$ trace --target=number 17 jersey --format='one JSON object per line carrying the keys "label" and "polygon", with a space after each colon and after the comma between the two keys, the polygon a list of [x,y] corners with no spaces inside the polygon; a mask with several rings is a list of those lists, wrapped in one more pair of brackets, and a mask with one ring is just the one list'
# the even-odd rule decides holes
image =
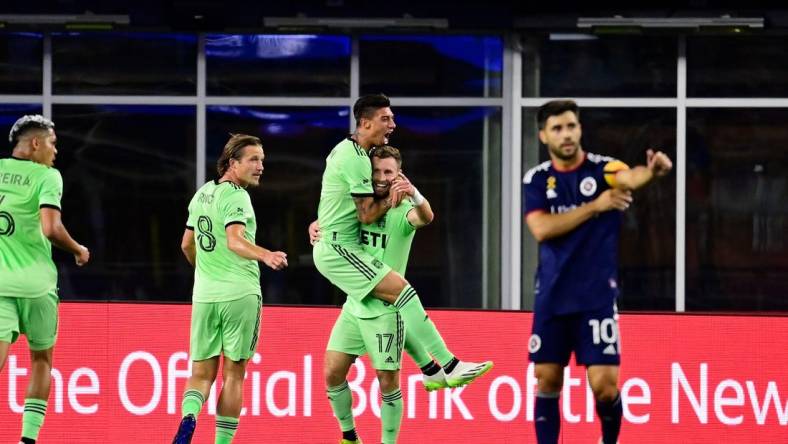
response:
{"label": "number 17 jersey", "polygon": [[226,181],[220,182],[215,180],[206,183],[198,190],[190,202],[187,229],[194,230],[196,249],[196,258],[193,297],[193,302],[225,302],[239,299],[248,295],[261,295],[259,266],[256,260],[245,259],[229,249],[227,244],[226,227],[235,224],[245,225],[244,238],[254,244],[256,231],[256,219],[249,195],[246,190],[232,182]]}

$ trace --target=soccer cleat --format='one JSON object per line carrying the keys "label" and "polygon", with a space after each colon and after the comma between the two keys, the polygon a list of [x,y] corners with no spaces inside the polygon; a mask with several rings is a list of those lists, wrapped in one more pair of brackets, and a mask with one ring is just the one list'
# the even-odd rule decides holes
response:
{"label": "soccer cleat", "polygon": [[446,374],[446,382],[449,388],[460,387],[468,384],[489,371],[493,366],[493,361],[486,361],[482,363],[465,362],[459,361],[451,372]]}
{"label": "soccer cleat", "polygon": [[362,442],[359,437],[359,439],[350,441],[352,440],[342,439],[340,442],[340,444],[362,444]]}
{"label": "soccer cleat", "polygon": [[196,421],[195,417],[191,414],[183,417],[175,437],[172,442],[172,444],[187,444],[191,443],[192,437],[194,433],[196,426]]}
{"label": "soccer cleat", "polygon": [[438,372],[432,375],[422,375],[423,379],[422,380],[425,390],[429,392],[449,387],[448,382],[447,384],[446,373],[442,367]]}
{"label": "soccer cleat", "polygon": [[[604,444],[603,440],[601,437],[599,440],[599,444]],[[619,442],[615,443],[618,444],[618,443]]]}

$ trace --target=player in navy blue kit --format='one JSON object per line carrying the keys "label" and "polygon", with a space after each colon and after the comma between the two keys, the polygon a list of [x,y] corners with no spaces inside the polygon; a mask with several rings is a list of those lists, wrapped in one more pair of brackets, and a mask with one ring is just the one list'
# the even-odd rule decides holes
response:
{"label": "player in navy blue kit", "polygon": [[622,214],[632,202],[631,191],[642,187],[657,177],[666,175],[672,168],[671,160],[662,152],[646,151],[646,165],[630,168],[619,160],[583,151],[580,143],[581,131],[578,104],[569,100],[556,100],[544,104],[538,109],[539,139],[547,146],[551,160],[530,169],[523,179],[524,210],[526,223],[539,244],[539,265],[536,273],[534,319],[529,345],[530,359],[534,362],[538,388],[534,413],[537,440],[539,444],[557,444],[560,430],[559,397],[563,382],[563,371],[573,350],[577,363],[586,366],[588,379],[596,400],[596,409],[602,424],[602,444],[616,444],[621,425],[622,407],[618,389],[619,339],[616,308],[618,243]]}

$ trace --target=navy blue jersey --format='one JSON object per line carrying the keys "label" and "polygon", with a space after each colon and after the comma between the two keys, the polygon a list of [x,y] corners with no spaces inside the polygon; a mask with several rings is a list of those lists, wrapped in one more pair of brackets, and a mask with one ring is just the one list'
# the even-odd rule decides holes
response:
{"label": "navy blue jersey", "polygon": [[[565,235],[544,241],[539,244],[539,262],[535,283],[535,311],[552,314],[568,314],[592,310],[605,306],[611,306],[618,295],[617,283],[618,241],[622,216],[621,212],[613,210],[598,214]],[[615,173],[619,170],[628,168],[624,163],[609,157],[586,153],[583,161],[577,168],[567,171],[558,171],[549,160],[529,170],[523,178],[523,206],[525,214],[535,211],[542,211],[554,214],[567,212],[593,200],[615,183]]]}

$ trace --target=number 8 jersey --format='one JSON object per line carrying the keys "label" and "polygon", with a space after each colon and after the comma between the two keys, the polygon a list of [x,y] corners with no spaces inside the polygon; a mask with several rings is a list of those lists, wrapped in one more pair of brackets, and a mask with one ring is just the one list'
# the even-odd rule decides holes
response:
{"label": "number 8 jersey", "polygon": [[13,158],[0,159],[0,297],[34,298],[57,292],[57,271],[51,256],[51,243],[43,234],[41,229],[40,208],[49,207],[59,210],[63,187],[62,178],[58,170],[32,161]]}
{"label": "number 8 jersey", "polygon": [[257,261],[243,258],[229,249],[227,245],[226,227],[233,224],[245,225],[244,236],[250,243],[255,243],[256,219],[248,192],[240,186],[228,181],[219,182],[215,180],[206,183],[198,190],[190,202],[187,229],[194,230],[196,249],[196,259],[193,298],[193,302],[227,302],[251,295],[261,296],[259,266]]}

